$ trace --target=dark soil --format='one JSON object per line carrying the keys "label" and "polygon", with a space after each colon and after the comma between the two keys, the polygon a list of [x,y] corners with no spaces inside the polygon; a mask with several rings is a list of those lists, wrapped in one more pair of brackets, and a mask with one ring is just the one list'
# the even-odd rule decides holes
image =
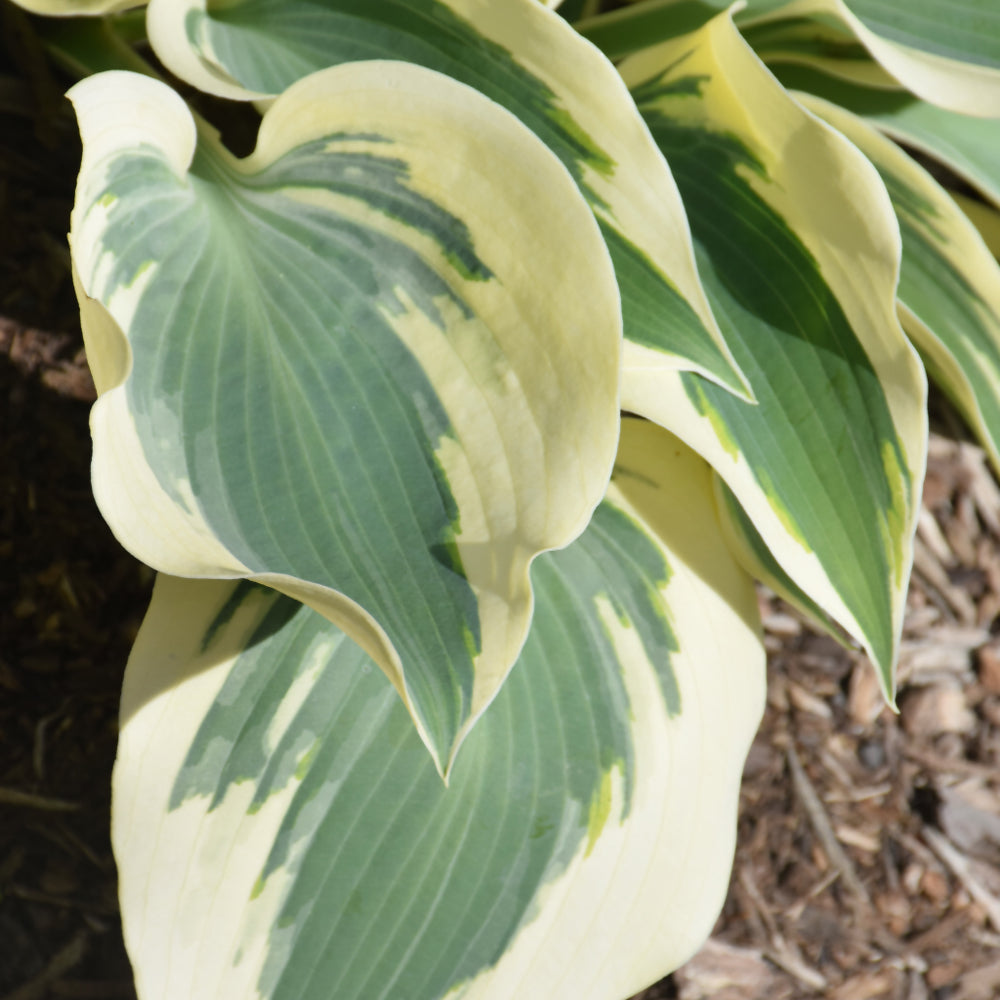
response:
{"label": "dark soil", "polygon": [[[947,408],[939,404],[919,547],[902,661],[901,716],[883,708],[868,663],[814,632],[767,594],[760,595],[772,660],[767,715],[747,764],[733,884],[715,936],[703,952],[678,973],[642,994],[645,1000],[790,1000],[817,996],[842,1000],[989,1000],[1000,995],[1000,641],[994,637],[1000,601],[1000,494],[978,448],[961,442],[963,431]],[[117,914],[115,873],[109,840],[109,782],[115,747],[117,702],[124,662],[150,593],[151,574],[120,549],[96,510],[90,491],[88,411],[94,396],[83,353],[64,242],[79,151],[70,109],[60,96],[65,86],[22,33],[23,17],[0,0],[0,585],[0,1000],[134,997]]]}

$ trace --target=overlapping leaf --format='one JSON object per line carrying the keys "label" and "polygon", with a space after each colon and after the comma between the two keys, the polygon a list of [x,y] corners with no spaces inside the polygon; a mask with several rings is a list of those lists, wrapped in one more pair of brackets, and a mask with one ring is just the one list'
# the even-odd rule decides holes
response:
{"label": "overlapping leaf", "polygon": [[691,222],[699,264],[712,305],[760,404],[751,407],[686,376],[625,371],[622,404],[665,425],[707,457],[732,490],[779,564],[801,590],[864,644],[879,667],[886,693],[893,693],[892,673],[911,558],[911,540],[926,451],[924,371],[895,319],[895,293],[900,249],[893,209],[873,167],[842,137],[800,109],[748,49],[728,17],[721,16],[697,33],[628,58],[620,67],[675,173]]}
{"label": "overlapping leaf", "polygon": [[342,625],[373,654],[397,686],[442,770],[516,658],[530,619],[529,561],[541,550],[565,544],[580,532],[605,489],[617,441],[620,317],[613,273],[598,228],[566,170],[518,120],[472,90],[431,71],[400,63],[369,62],[316,74],[290,89],[266,116],[255,154],[238,162],[205,127],[198,130],[182,100],[162,83],[124,72],[93,76],[73,90],[84,139],[84,159],[71,232],[90,360],[101,395],[93,413],[95,491],[102,510],[124,544],[160,570],[188,576],[255,577],[299,598]]}
{"label": "overlapping leaf", "polygon": [[797,66],[805,65],[861,87],[898,91],[902,89],[898,83],[869,53],[856,37],[841,24],[828,18],[803,18],[773,19],[744,29],[744,38],[762,60],[769,65],[791,63]]}
{"label": "overlapping leaf", "polygon": [[806,594],[786,572],[774,556],[728,486],[716,475],[714,480],[717,506],[721,527],[728,546],[743,567],[757,580],[761,582],[812,621],[814,625],[824,630],[840,642],[844,641],[841,631],[827,613]]}
{"label": "overlapping leaf", "polygon": [[996,204],[1000,205],[1000,160],[995,153],[1000,146],[1000,119],[965,116],[936,106],[904,90],[868,87],[833,78],[809,65],[783,65],[779,63],[770,67],[787,88],[808,92],[835,104],[864,119],[892,138],[918,149],[946,165],[973,185]]}
{"label": "overlapping leaf", "polygon": [[477,1000],[625,997],[684,960],[708,932],[725,895],[740,771],[763,705],[764,675],[753,588],[719,539],[706,464],[664,432],[647,424],[626,430],[613,490],[580,540],[535,562],[537,613],[521,661],[458,757],[448,789],[440,782],[389,685],[362,652],[325,620],[292,601],[251,585],[161,578],[128,668],[115,785],[115,841],[126,939],[144,999],[372,1000],[391,997],[437,1000],[456,990]]}
{"label": "overlapping leaf", "polygon": [[901,230],[903,245],[902,268],[898,296],[903,324],[922,353],[932,378],[949,394],[989,452],[996,467],[1000,470],[1000,267],[963,211],[924,169],[871,126],[842,108],[808,95],[798,95],[805,104],[853,141],[879,170],[892,199]]}
{"label": "overlapping leaf", "polygon": [[730,5],[726,0],[644,0],[608,10],[581,20],[575,27],[586,38],[594,43],[611,59],[618,59],[666,40],[685,35],[702,27]]}
{"label": "overlapping leaf", "polygon": [[613,66],[560,17],[535,0],[407,0],[366,0],[248,0],[216,6],[203,0],[154,0],[149,9],[149,38],[164,64],[202,90],[238,98],[273,96],[305,74],[331,65],[371,58],[402,59],[438,70],[474,87],[513,112],[549,146],[570,170],[597,216],[614,261],[622,296],[627,353],[635,362],[697,371],[741,394],[745,388],[707,305],[696,273],[684,213],[667,166],[651,140]]}
{"label": "overlapping leaf", "polygon": [[[764,0],[765,19],[810,18],[821,20],[831,17],[848,28],[886,70],[914,94],[950,110],[986,117],[997,115],[1000,107],[1000,10],[992,0],[911,0],[903,5],[892,0],[800,0],[774,5]],[[750,0],[749,11],[759,9],[757,0]]]}
{"label": "overlapping leaf", "polygon": [[932,103],[951,110],[986,117],[1000,115],[1000,7],[992,0],[909,0],[904,5],[890,0],[813,0],[807,5],[841,16],[881,64],[912,92]]}
{"label": "overlapping leaf", "polygon": [[951,192],[951,196],[976,228],[988,248],[995,258],[1000,258],[1000,210],[994,207],[971,197],[955,192]]}

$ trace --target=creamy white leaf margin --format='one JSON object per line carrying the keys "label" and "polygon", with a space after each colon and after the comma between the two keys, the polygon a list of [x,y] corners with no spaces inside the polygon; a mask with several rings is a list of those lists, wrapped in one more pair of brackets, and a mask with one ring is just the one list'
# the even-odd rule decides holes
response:
{"label": "creamy white leaf margin", "polygon": [[[894,311],[900,254],[898,227],[886,192],[873,166],[843,137],[797,105],[767,71],[739,35],[729,15],[721,15],[696,34],[631,56],[619,67],[630,86],[640,87],[659,77],[675,60],[684,59],[682,74],[716,88],[717,122],[696,109],[700,128],[751,149],[760,170],[745,169],[745,181],[806,249],[821,282],[830,290],[874,372],[903,458],[898,463],[889,440],[878,444],[892,503],[882,514],[885,518],[886,580],[872,579],[872,585],[885,591],[889,608],[878,637],[861,626],[814,549],[817,540],[805,540],[791,508],[808,508],[808,494],[780,496],[750,463],[714,412],[703,413],[691,400],[680,375],[655,376],[625,368],[622,406],[668,427],[709,460],[733,492],[784,570],[804,592],[872,651],[887,698],[893,698],[893,673],[912,556],[912,535],[926,452],[925,376],[917,355],[903,334]],[[772,443],[772,428],[760,427],[761,447]],[[816,386],[835,406],[835,386]],[[725,216],[711,220],[714,232],[725,232]],[[836,462],[836,454],[816,453],[818,463]],[[780,296],[781,274],[774,274],[775,294]],[[794,423],[773,430],[793,435]],[[789,463],[786,455],[775,452],[775,461]]]}
{"label": "creamy white leaf margin", "polygon": [[[466,217],[478,250],[489,246],[491,280],[461,279],[435,246],[372,212],[360,215],[361,222],[383,225],[430,258],[481,314],[467,319],[452,306],[449,340],[416,310],[394,317],[394,330],[428,372],[436,373],[439,397],[460,437],[444,439],[438,460],[447,475],[462,518],[457,545],[478,603],[482,637],[469,713],[450,746],[431,747],[443,771],[517,656],[531,617],[528,565],[537,552],[564,545],[582,530],[607,483],[617,439],[620,313],[613,271],[597,226],[565,168],[517,119],[473,90],[432,71],[406,64],[370,62],[339,67],[302,80],[278,100],[264,120],[256,153],[231,167],[251,177],[294,149],[334,134],[357,135],[362,147],[372,129],[390,133],[417,186]],[[72,234],[85,326],[102,393],[93,411],[95,496],[125,546],[164,573],[222,578],[253,576],[306,602],[347,629],[377,658],[415,714],[416,723],[432,746],[410,695],[405,666],[374,615],[320,579],[300,579],[281,568],[248,565],[214,538],[196,497],[184,480],[171,484],[185,502],[174,503],[141,458],[142,449],[121,380],[128,378],[132,362],[126,337],[145,289],[158,273],[155,261],[110,301],[94,302],[115,260],[101,248],[110,208],[103,195],[110,168],[137,149],[156,150],[177,177],[184,178],[199,138],[194,120],[181,99],[162,83],[132,74],[112,73],[90,78],[73,90],[86,146]],[[543,228],[531,244],[531,269],[517,248],[526,213]],[[358,212],[357,204],[331,197],[332,211]],[[495,163],[498,153],[509,159],[502,170]],[[577,291],[583,273],[588,294]],[[372,153],[387,148],[379,139]]]}
{"label": "creamy white leaf margin", "polygon": [[[613,640],[628,704],[600,706],[627,727],[633,747],[626,794],[622,772],[613,767],[591,820],[592,836],[552,867],[524,912],[524,919],[498,962],[443,992],[408,994],[409,1000],[440,1000],[444,995],[479,1000],[623,999],[687,960],[707,936],[724,899],[735,837],[735,811],[743,760],[764,707],[764,661],[754,589],[723,543],[713,509],[711,471],[680,442],[650,424],[626,427],[610,502],[660,546],[672,574],[659,593],[678,643],[669,663],[679,689],[680,713],[667,712],[659,675],[665,665],[651,663],[635,629],[608,601],[593,606],[594,624]],[[122,733],[114,777],[114,844],[119,866],[125,933],[142,1000],[241,1000],[277,996],[259,985],[268,954],[292,946],[277,921],[290,888],[290,871],[274,869],[260,888],[259,878],[295,789],[317,756],[309,751],[286,788],[252,809],[254,781],[231,784],[221,802],[198,796],[172,805],[171,790],[204,715],[213,708],[260,612],[250,600],[208,637],[231,585],[161,578],[129,664],[123,697]],[[330,649],[314,641],[299,686],[254,722],[269,746],[291,722]],[[384,797],[388,817],[401,790],[398,774],[372,774],[370,798]],[[438,885],[417,883],[414,931],[433,914]],[[368,946],[389,971],[408,956],[385,954],[379,928],[397,922],[394,911],[374,926]],[[377,728],[392,698],[373,702],[370,713],[347,724]],[[449,930],[472,941],[485,914],[467,914]],[[526,731],[572,725],[572,720],[547,717],[530,720]],[[326,983],[316,993],[296,994],[297,1000],[327,1000]],[[425,845],[413,830],[414,873]],[[552,669],[573,671],[573,661],[555,656]],[[223,761],[229,749],[222,738],[212,755]],[[350,817],[331,815],[329,820],[350,824]],[[475,873],[445,875],[474,881]],[[339,762],[346,777],[353,762]]]}
{"label": "creamy white leaf margin", "polygon": [[[844,0],[795,0],[776,12],[773,17],[791,17],[830,14],[846,24],[879,63],[910,91],[931,103],[959,113],[987,118],[1000,116],[1000,71],[992,67],[961,61],[932,52],[918,49],[886,38],[868,28]],[[954,16],[961,17],[960,9]]]}
{"label": "creamy white leaf margin", "polygon": [[[747,395],[746,384],[717,325],[698,278],[685,214],[668,166],[649,135],[612,63],[558,14],[536,0],[441,0],[442,7],[474,28],[487,44],[498,46],[556,97],[558,110],[586,142],[596,144],[605,166],[596,166],[581,154],[582,184],[601,223],[630,242],[655,280],[666,283],[700,324],[716,358],[711,365],[645,344],[626,335],[625,350],[627,364],[658,369],[693,370],[741,395]],[[207,93],[238,100],[269,101],[275,94],[249,89],[241,84],[211,50],[209,40],[189,38],[189,15],[207,10],[206,0],[151,0],[147,16],[149,39],[160,60],[176,75]],[[538,107],[526,109],[538,115]]]}

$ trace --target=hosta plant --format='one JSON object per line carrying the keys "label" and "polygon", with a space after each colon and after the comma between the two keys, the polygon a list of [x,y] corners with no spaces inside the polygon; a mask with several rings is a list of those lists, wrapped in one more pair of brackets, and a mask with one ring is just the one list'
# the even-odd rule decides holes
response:
{"label": "hosta plant", "polygon": [[[715,0],[646,0],[609,11],[587,0],[391,0],[150,0],[21,0],[53,56],[81,79],[70,91],[84,142],[70,242],[89,360],[100,395],[92,414],[95,498],[121,542],[161,574],[126,673],[112,817],[124,931],[141,998],[622,1000],[686,960],[709,932],[728,884],[739,773],[764,702],[763,652],[753,581],[760,578],[830,631],[866,650],[890,701],[926,453],[926,367],[998,460],[1000,451],[1000,270],[966,211],[989,233],[1000,201],[1000,13],[991,0],[756,0],[729,8]],[[200,92],[261,113],[254,152],[236,156],[219,136],[232,112]],[[967,185],[961,204],[940,184],[942,176]]]}

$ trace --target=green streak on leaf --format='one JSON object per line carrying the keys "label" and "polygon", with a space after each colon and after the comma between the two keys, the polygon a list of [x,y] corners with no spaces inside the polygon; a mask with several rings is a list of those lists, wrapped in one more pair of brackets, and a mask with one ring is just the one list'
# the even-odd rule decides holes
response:
{"label": "green streak on leaf", "polygon": [[[666,40],[690,33],[702,27],[724,8],[718,4],[705,3],[700,0],[663,0],[656,2],[629,5],[623,8],[617,8],[585,19],[576,26],[581,34],[600,48],[610,58],[614,60]],[[564,3],[558,9],[563,14]]]}
{"label": "green streak on leaf", "polygon": [[[148,460],[165,491],[184,507],[193,492],[201,514],[226,547],[255,573],[282,572],[338,589],[363,606],[381,623],[405,663],[438,664],[453,677],[447,690],[426,671],[409,670],[406,680],[423,722],[437,746],[449,746],[472,693],[471,649],[481,648],[478,609],[456,547],[458,508],[436,454],[443,439],[457,437],[427,375],[392,327],[393,318],[415,308],[444,329],[446,311],[471,316],[471,308],[436,269],[403,242],[301,197],[308,189],[356,198],[435,241],[465,277],[494,280],[476,253],[466,225],[410,188],[406,166],[393,157],[330,152],[328,137],[292,151],[254,177],[238,171],[226,153],[200,142],[189,175],[178,179],[156,149],[141,148],[112,162],[106,191],[115,195],[102,243],[113,264],[97,294],[104,302],[131,284],[156,247],[157,272],[142,290],[128,334],[135,361],[126,389]],[[390,562],[400,550],[413,553],[406,573],[396,573],[371,556],[381,551]],[[406,442],[395,453],[368,442]]]}
{"label": "green streak on leaf", "polygon": [[727,385],[742,392],[742,385],[734,375],[730,363],[716,344],[706,334],[704,325],[688,301],[642,252],[602,219],[597,218],[619,279],[625,335],[629,341],[696,363]]}
{"label": "green streak on leaf", "polygon": [[[445,256],[466,281],[487,281],[495,276],[476,254],[470,232],[465,222],[409,187],[410,169],[406,162],[389,154],[381,155],[340,149],[345,143],[357,141],[359,136],[338,133],[298,146],[255,177],[229,171],[228,184],[244,185],[249,190],[278,192],[298,189],[331,192],[353,198],[398,223],[422,233],[437,243]],[[369,137],[366,141],[387,144],[391,149],[391,141],[383,137]]]}
{"label": "green streak on leaf", "polygon": [[265,879],[261,876],[259,876],[253,886],[249,897],[251,901],[258,898],[263,893],[266,883]]}
{"label": "green streak on leaf", "polygon": [[548,834],[554,827],[554,823],[542,816],[537,816],[530,835],[531,839],[536,840]]}
{"label": "green streak on leaf", "polygon": [[687,77],[683,86],[661,87],[657,99],[640,107],[673,171],[691,224],[700,275],[720,327],[758,402],[750,407],[694,375],[681,375],[690,399],[712,421],[724,449],[731,454],[734,442],[761,490],[798,544],[817,554],[829,578],[882,662],[892,661],[892,591],[888,585],[902,539],[887,549],[886,542],[898,528],[894,484],[886,482],[885,446],[896,451],[895,471],[905,476],[906,465],[884,391],[864,349],[809,249],[765,197],[771,181],[758,156],[735,136],[715,130],[708,96]]}
{"label": "green streak on leaf", "polygon": [[307,751],[303,754],[296,767],[294,773],[296,779],[301,781],[308,772],[312,764],[320,749],[320,745],[318,740],[314,740],[312,744]]}
{"label": "green streak on leaf", "polygon": [[620,622],[637,630],[650,663],[657,674],[668,715],[677,716],[681,710],[680,692],[670,662],[670,655],[679,649],[661,593],[669,581],[671,572],[663,554],[651,541],[646,533],[623,511],[609,504],[602,504],[595,513],[588,531],[599,542],[605,554],[601,560],[599,573],[590,573],[588,578],[601,585],[591,591],[590,599],[597,606],[601,600],[609,602]]}
{"label": "green streak on leaf", "polygon": [[872,160],[885,186],[898,216],[907,218],[926,230],[941,244],[948,244],[944,232],[935,226],[932,221],[941,217],[937,206],[921,192],[909,185],[896,173],[885,168],[876,160]]}
{"label": "green streak on leaf", "polygon": [[[256,782],[255,803],[289,788],[289,808],[252,893],[258,899],[269,876],[280,869],[290,886],[276,923],[289,932],[271,938],[258,991],[274,1000],[302,997],[310,974],[331,997],[360,998],[401,995],[440,996],[496,963],[535,912],[539,895],[613,818],[614,771],[623,777],[622,820],[627,814],[634,773],[630,704],[613,638],[618,626],[601,615],[610,603],[619,619],[635,628],[665,690],[674,641],[659,594],[671,574],[659,546],[632,517],[604,502],[585,534],[568,548],[538,557],[532,570],[536,591],[535,619],[521,658],[489,710],[468,738],[445,789],[393,688],[367,657],[318,615],[282,596],[255,610],[258,624],[202,722],[170,800],[174,809],[188,796],[209,795],[218,803],[239,780]],[[251,597],[251,587],[242,587],[242,599],[225,597],[209,628],[219,649],[246,639],[232,634],[232,620]],[[275,744],[274,715],[308,668],[313,686]],[[385,953],[399,960],[371,964],[362,946],[375,920],[383,920]],[[454,933],[456,921],[487,912],[474,948]],[[414,893],[415,862],[434,892]],[[284,621],[281,631],[268,630],[267,621]]]}
{"label": "green streak on leaf", "polygon": [[740,446],[733,434],[724,416],[717,408],[713,406],[705,390],[705,384],[702,380],[692,377],[684,379],[684,388],[686,393],[697,411],[708,420],[719,443],[728,456],[735,461],[740,457]]}
{"label": "green streak on leaf", "polygon": [[201,647],[201,652],[205,653],[212,644],[220,630],[229,623],[236,612],[252,593],[266,592],[266,588],[247,580],[243,580],[239,582],[213,620],[202,638]]}
{"label": "green streak on leaf", "polygon": [[699,97],[705,84],[711,81],[711,77],[705,74],[691,74],[670,79],[671,74],[691,56],[693,49],[678,58],[657,75],[632,88],[631,93],[639,109],[655,106],[660,100],[682,97]]}
{"label": "green streak on leaf", "polygon": [[612,776],[613,772],[609,770],[603,774],[599,789],[591,803],[587,833],[587,844],[585,852],[585,857],[590,855],[600,836],[610,816],[612,803]]}
{"label": "green streak on leaf", "polygon": [[803,532],[802,526],[784,501],[778,488],[764,466],[754,469],[755,477],[773,512],[777,517],[788,536],[800,545],[805,552],[813,553],[813,549]]}
{"label": "green streak on leaf", "polygon": [[823,609],[806,594],[784,570],[774,557],[749,517],[725,482],[718,478],[717,483],[721,504],[725,509],[734,532],[749,551],[750,558],[758,563],[751,571],[802,611],[843,645],[845,641],[842,631]]}
{"label": "green streak on leaf", "polygon": [[391,0],[248,0],[199,16],[224,69],[250,89],[277,94],[309,72],[360,59],[386,58],[409,61],[444,73],[481,91],[517,115],[561,158],[579,184],[583,184],[586,168],[607,177],[616,165],[562,106],[556,94],[504,47],[484,36],[472,21],[466,20],[440,0],[410,0],[405,5]]}
{"label": "green streak on leaf", "polygon": [[882,443],[882,457],[885,470],[885,479],[893,488],[885,512],[885,520],[879,524],[883,535],[884,550],[890,555],[893,587],[897,590],[905,585],[909,566],[905,557],[905,545],[900,543],[908,536],[908,512],[912,504],[912,498],[908,489],[909,481],[902,468],[899,450],[891,440]]}

